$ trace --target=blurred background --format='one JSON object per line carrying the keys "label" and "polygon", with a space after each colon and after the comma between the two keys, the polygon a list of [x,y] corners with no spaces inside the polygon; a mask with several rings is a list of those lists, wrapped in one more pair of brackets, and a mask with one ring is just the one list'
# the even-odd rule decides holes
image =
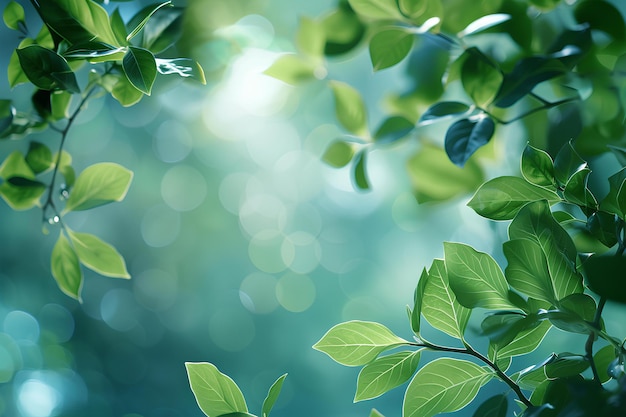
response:
{"label": "blurred background", "polygon": [[[188,386],[184,361],[210,361],[238,383],[256,415],[271,383],[285,372],[289,373],[273,416],[367,416],[373,406],[388,417],[401,415],[402,387],[376,400],[353,404],[357,370],[340,366],[310,347],[334,324],[353,319],[380,321],[402,337],[412,338],[405,311],[422,268],[441,255],[443,240],[461,241],[492,253],[506,230],[483,220],[465,206],[468,196],[445,203],[417,205],[405,165],[414,142],[371,155],[369,169],[372,191],[365,193],[354,191],[348,169],[333,169],[319,160],[327,144],[342,133],[335,120],[332,96],[323,79],[294,87],[262,74],[281,53],[294,51],[293,39],[300,16],[318,17],[336,3],[329,1],[258,0],[173,2],[190,7],[179,49],[199,60],[207,73],[207,87],[159,76],[154,94],[130,109],[108,98],[95,99],[77,121],[66,144],[77,172],[96,162],[113,161],[134,170],[134,180],[125,202],[68,215],[66,221],[75,230],[94,233],[115,246],[125,257],[132,280],[107,279],[86,270],[82,305],[61,293],[50,274],[50,253],[59,231],[42,234],[41,211],[16,212],[0,203],[0,415],[31,417],[173,417],[202,415]],[[405,64],[373,75],[366,48],[328,62],[328,78],[347,81],[364,95],[373,126],[382,119],[384,93],[408,84]],[[10,54],[19,41],[16,33],[2,28],[1,96],[28,107],[30,90],[26,87],[8,88],[5,69]],[[499,131],[511,137],[506,149],[494,148],[500,162],[489,167],[492,172],[516,171],[525,134],[518,125]],[[138,1],[106,4],[106,8],[119,7],[126,20],[148,2]],[[27,140],[0,143],[0,155],[28,147]],[[31,137],[56,149],[59,137],[50,131]],[[23,1],[34,27],[39,27],[33,9]]]}

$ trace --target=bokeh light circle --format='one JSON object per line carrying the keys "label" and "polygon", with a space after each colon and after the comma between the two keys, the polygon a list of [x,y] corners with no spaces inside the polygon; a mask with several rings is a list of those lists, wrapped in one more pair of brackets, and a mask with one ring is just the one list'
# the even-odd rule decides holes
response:
{"label": "bokeh light circle", "polygon": [[309,276],[305,275],[288,272],[279,279],[276,288],[276,297],[284,309],[293,312],[302,312],[307,310],[313,303],[316,297],[316,288],[314,283]]}
{"label": "bokeh light circle", "polygon": [[187,165],[176,165],[169,169],[165,174],[161,183],[161,195],[166,204],[174,210],[183,212],[192,210],[198,207],[204,200],[207,194],[207,184],[205,179],[199,171],[192,167]]}
{"label": "bokeh light circle", "polygon": [[192,149],[193,145],[193,141],[188,129],[184,124],[175,120],[166,120],[160,125],[156,131],[153,142],[154,150],[159,159],[168,163],[173,163],[181,161],[188,156]]}
{"label": "bokeh light circle", "polygon": [[240,298],[243,305],[249,310],[254,313],[261,314],[266,314],[275,310],[279,304],[275,294],[276,290],[277,280],[274,276],[267,274],[257,272],[249,275],[243,280],[240,286]]}
{"label": "bokeh light circle", "polygon": [[180,213],[163,204],[157,204],[146,211],[141,221],[140,228],[142,237],[146,244],[152,247],[165,247],[176,241],[180,233],[181,222]]}

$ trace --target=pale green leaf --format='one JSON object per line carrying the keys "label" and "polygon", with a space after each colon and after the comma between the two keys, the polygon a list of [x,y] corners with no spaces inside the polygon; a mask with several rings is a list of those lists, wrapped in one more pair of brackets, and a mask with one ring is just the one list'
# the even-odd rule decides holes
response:
{"label": "pale green leaf", "polygon": [[433,327],[446,333],[451,336],[459,339],[463,339],[463,335],[471,314],[471,310],[464,307],[458,302],[456,297],[449,285],[448,277],[443,260],[435,259],[431,267],[428,272],[428,278],[425,282],[423,289],[423,295],[421,301],[421,312],[423,316]]}
{"label": "pale green leaf", "polygon": [[88,268],[104,276],[115,278],[130,278],[123,258],[115,248],[92,234],[75,232],[68,229],[67,231],[72,245],[77,255],[80,262]]}
{"label": "pale green leaf", "polygon": [[396,0],[349,0],[350,5],[356,13],[364,17],[377,20],[402,19],[403,17],[398,8]]}
{"label": "pale green leaf", "polygon": [[51,272],[61,290],[67,295],[80,301],[80,296],[83,280],[83,275],[80,267],[78,258],[76,253],[65,236],[61,233],[52,251],[51,258]]}
{"label": "pale green leaf", "polygon": [[508,299],[509,288],[501,268],[491,256],[485,253],[477,251],[468,245],[458,243],[444,242],[445,264],[451,287],[461,305],[470,308],[479,307],[491,309],[518,309]]}
{"label": "pale green leaf", "polygon": [[264,71],[264,74],[284,82],[291,85],[296,85],[317,78],[316,71],[317,65],[311,61],[295,54],[285,54],[278,57],[271,66]]}
{"label": "pale green leaf", "polygon": [[18,3],[12,0],[5,7],[3,13],[3,19],[6,26],[11,29],[16,30],[20,30],[20,26],[25,26],[25,15],[23,7]]}
{"label": "pale green leaf", "polygon": [[320,22],[306,17],[301,17],[299,22],[298,31],[296,35],[296,44],[302,53],[315,57],[323,57],[326,38],[323,26]]}
{"label": "pale green leaf", "polygon": [[262,406],[262,417],[267,417],[275,404],[278,398],[282,388],[284,381],[288,374],[284,374],[278,378],[271,386],[265,399]]}
{"label": "pale green leaf", "polygon": [[404,383],[409,380],[416,370],[419,363],[420,355],[420,350],[412,352],[400,352],[382,357],[378,358],[364,367],[363,367],[358,376],[356,392],[354,402],[375,398]]}
{"label": "pale green leaf", "polygon": [[387,328],[381,324],[373,322],[361,321],[350,321],[333,326],[312,348],[325,353],[338,363],[348,366],[355,366],[364,365],[375,359],[379,354],[388,349],[408,343],[407,341],[395,335]]}
{"label": "pale green leaf", "polygon": [[143,93],[132,85],[126,76],[122,75],[117,77],[117,80],[113,86],[111,93],[112,95],[122,106],[127,107],[131,106],[139,102],[143,98]]}
{"label": "pale green leaf", "polygon": [[394,66],[400,62],[408,55],[412,48],[414,43],[414,35],[405,29],[401,28],[392,28],[390,29],[382,30],[372,37],[369,46],[370,56],[374,71],[377,71]]}
{"label": "pale green leaf", "polygon": [[355,152],[354,145],[345,141],[340,140],[336,140],[331,142],[327,148],[322,156],[322,160],[327,163],[327,164],[336,168],[340,168],[345,166],[351,161],[353,157]]}
{"label": "pale green leaf", "polygon": [[187,362],[185,364],[191,389],[201,410],[209,417],[216,417],[231,413],[246,413],[248,410],[244,397],[236,383],[230,377],[220,372],[212,363],[193,363]]}
{"label": "pale green leaf", "polygon": [[519,177],[507,176],[497,177],[483,184],[476,192],[472,199],[468,202],[468,206],[475,210],[481,216],[494,220],[512,220],[522,207],[530,202],[542,200],[546,200],[551,204],[561,201],[561,198],[554,192],[542,187],[534,185]]}
{"label": "pale green leaf", "polygon": [[384,417],[378,410],[374,409],[372,409],[370,414],[369,417]]}
{"label": "pale green leaf", "polygon": [[441,413],[452,412],[462,409],[474,399],[481,387],[487,383],[494,376],[492,372],[469,361],[447,358],[439,358],[427,364],[418,371],[408,387],[405,396],[403,407],[403,417],[431,417]]}
{"label": "pale green leaf", "polygon": [[33,173],[37,174],[43,172],[44,172],[54,166],[55,161],[53,161],[51,152],[49,148],[45,145],[41,143],[32,140],[29,144],[29,148],[27,153],[25,157],[25,161],[31,169]]}
{"label": "pale green leaf", "polygon": [[122,61],[122,66],[127,78],[135,88],[147,95],[151,95],[151,90],[157,75],[157,67],[155,57],[149,50],[137,47],[130,46]]}
{"label": "pale green leaf", "polygon": [[350,132],[362,137],[367,135],[367,117],[365,105],[359,92],[351,86],[341,82],[334,81],[330,83],[334,95],[336,116],[342,126]]}
{"label": "pale green leaf", "polygon": [[370,187],[370,182],[367,174],[366,163],[368,153],[364,150],[360,150],[356,155],[353,162],[352,169],[352,177],[353,183],[357,189],[362,190],[368,190]]}
{"label": "pale green leaf", "polygon": [[133,172],[115,163],[98,163],[86,168],[78,177],[69,198],[66,203],[65,211],[77,211],[90,209],[96,207],[113,202],[118,202],[123,200],[126,195],[131,183],[133,175]]}

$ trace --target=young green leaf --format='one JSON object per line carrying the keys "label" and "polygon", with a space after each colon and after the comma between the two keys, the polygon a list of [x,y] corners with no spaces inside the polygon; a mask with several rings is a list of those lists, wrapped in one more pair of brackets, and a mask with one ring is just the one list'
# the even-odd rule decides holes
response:
{"label": "young green leaf", "polygon": [[436,103],[427,109],[421,116],[417,124],[421,126],[433,123],[442,119],[465,114],[470,110],[470,106],[464,103],[449,101],[445,101]]}
{"label": "young green leaf", "polygon": [[43,90],[52,90],[57,89],[66,90],[72,93],[79,93],[80,89],[74,74],[65,59],[53,51],[38,45],[29,45],[16,51],[23,72],[34,85]]}
{"label": "young green leaf", "polygon": [[448,156],[453,163],[462,168],[469,158],[481,147],[487,144],[493,135],[495,130],[495,124],[491,118],[483,114],[470,118],[462,119],[452,124],[448,129],[445,136],[445,149]]}
{"label": "young green leaf", "polygon": [[149,50],[137,47],[130,46],[123,59],[122,66],[128,80],[135,88],[147,95],[151,95],[151,90],[157,74],[157,67],[155,57]]}
{"label": "young green leaf", "polygon": [[378,143],[392,143],[405,137],[415,128],[415,124],[409,120],[402,116],[391,116],[384,121],[379,127],[374,135],[374,140]]}
{"label": "young green leaf", "polygon": [[162,3],[146,7],[141,11],[133,19],[139,20],[139,22],[130,32],[127,36],[126,39],[127,42],[136,36],[144,27],[148,22],[154,13],[155,13],[160,9],[164,7],[172,5],[171,1],[167,1]]}
{"label": "young green leaf", "polygon": [[220,372],[212,363],[193,363],[187,362],[185,364],[191,389],[201,410],[209,417],[216,417],[231,413],[247,413],[248,409],[244,397],[236,383],[230,377]]}
{"label": "young green leaf", "polygon": [[506,279],[512,287],[526,295],[535,299],[544,301],[553,304],[557,301],[546,257],[540,245],[536,242],[526,239],[514,239],[504,243],[503,248],[504,254],[508,262],[505,272]]}
{"label": "young green leaf", "polygon": [[600,383],[605,383],[610,380],[611,376],[607,373],[610,365],[616,358],[617,354],[614,346],[608,345],[600,349],[596,353],[593,357],[600,379]]}
{"label": "young green leaf", "polygon": [[535,327],[520,332],[513,341],[499,350],[497,354],[499,359],[527,354],[535,350],[540,344],[545,337],[548,331],[552,326],[548,320],[545,320]]}
{"label": "young green leaf", "polygon": [[113,202],[118,202],[123,200],[126,195],[131,183],[133,175],[133,172],[115,163],[99,163],[88,167],[78,176],[72,192],[66,203],[65,212],[86,210]]}
{"label": "young green leaf", "polygon": [[202,67],[194,60],[185,58],[169,59],[161,59],[157,58],[156,63],[158,72],[165,75],[171,74],[175,74],[185,78],[190,78],[196,80],[202,84],[206,84],[206,79]]}
{"label": "young green leaf", "polygon": [[598,203],[595,197],[587,187],[589,174],[591,173],[591,169],[585,168],[574,173],[569,179],[565,185],[563,195],[566,200],[580,206],[583,211],[590,212],[596,211],[598,207]]}
{"label": "young green leaf", "polygon": [[11,29],[15,30],[19,30],[25,27],[25,15],[23,7],[18,3],[12,0],[5,6],[3,13],[3,19],[6,26]]}
{"label": "young green leaf", "polygon": [[370,186],[369,180],[367,174],[366,166],[367,152],[364,150],[360,150],[356,155],[354,159],[353,164],[352,174],[353,184],[360,190],[368,190]]}
{"label": "young green leaf", "polygon": [[623,186],[626,184],[626,168],[623,168],[608,179],[609,183],[609,192],[601,203],[600,208],[605,211],[611,213],[616,214],[623,219],[626,217],[626,187]]}
{"label": "young green leaf", "polygon": [[332,141],[322,156],[322,160],[332,167],[339,168],[346,166],[351,161],[353,157],[355,152],[354,147],[351,143],[344,141],[340,140]]}
{"label": "young green leaf", "polygon": [[530,183],[549,188],[554,188],[555,182],[554,164],[549,154],[543,150],[527,145],[523,152],[521,160],[521,172],[525,179]]}
{"label": "young green leaf", "polygon": [[472,310],[466,308],[460,304],[449,286],[448,277],[443,260],[435,259],[432,264],[428,272],[428,278],[424,284],[423,295],[421,302],[421,312],[424,318],[435,328],[455,338],[462,340]]}
{"label": "young green leaf", "polygon": [[262,413],[261,417],[268,417],[270,412],[277,400],[282,388],[284,381],[288,374],[284,374],[278,378],[271,386],[262,406]]}
{"label": "young green leaf", "polygon": [[554,218],[551,213],[547,201],[543,200],[527,204],[520,211],[509,227],[509,236],[511,240],[520,239],[529,240],[538,244],[546,259],[555,296],[557,300],[564,298],[571,294],[583,292],[582,277],[576,269],[577,250],[570,236]]}
{"label": "young green leaf", "polygon": [[124,259],[114,247],[91,234],[74,232],[68,229],[68,235],[80,262],[88,268],[104,276],[115,278],[125,278],[129,280],[130,276],[128,273]]}
{"label": "young green leaf", "polygon": [[317,65],[311,61],[295,54],[283,54],[276,59],[271,66],[264,71],[264,74],[284,82],[291,85],[296,85],[311,80],[316,79],[316,71]]}
{"label": "young green leaf", "polygon": [[403,417],[431,417],[441,413],[452,412],[462,409],[474,399],[481,387],[487,383],[493,377],[493,373],[486,369],[468,361],[449,358],[438,358],[421,368],[410,383],[406,391],[403,407]]}
{"label": "young green leaf", "polygon": [[323,28],[326,40],[324,48],[324,54],[328,56],[335,56],[347,53],[352,50],[360,43],[364,36],[366,31],[366,26],[360,19],[348,2],[340,2],[337,9],[324,16],[321,20],[321,24]]}
{"label": "young green leaf", "polygon": [[522,207],[530,202],[546,200],[551,204],[560,202],[561,198],[554,192],[542,187],[534,185],[519,177],[507,176],[501,176],[493,179],[481,185],[467,205],[476,211],[476,213],[484,217],[494,220],[510,220],[514,218]]}
{"label": "young green leaf", "polygon": [[567,184],[571,177],[578,172],[588,168],[587,162],[583,160],[574,148],[571,141],[560,149],[555,158],[554,162],[555,176],[560,185],[563,185]]}
{"label": "young green leaf", "polygon": [[374,409],[372,409],[370,414],[369,417],[384,417],[378,410]]}
{"label": "young green leaf", "polygon": [[312,57],[322,57],[324,53],[324,48],[326,40],[324,29],[322,24],[315,20],[305,17],[300,17],[298,29],[296,36],[296,44],[301,52]]}
{"label": "young green leaf", "polygon": [[127,33],[126,26],[119,10],[117,7],[110,16],[110,20],[111,28],[119,45],[127,45],[126,39]]}
{"label": "young green leaf", "polygon": [[490,104],[496,96],[503,80],[503,76],[495,63],[476,48],[470,48],[465,52],[467,56],[462,65],[461,80],[464,89],[477,105],[484,108]]}
{"label": "young green leaf", "polygon": [[473,415],[473,417],[506,417],[508,409],[508,400],[506,394],[500,394],[493,396],[483,402],[476,410]]}
{"label": "young green leaf", "polygon": [[423,303],[424,293],[429,276],[425,267],[422,272],[415,290],[414,295],[414,306],[411,312],[410,319],[411,328],[416,335],[419,335],[420,331],[421,323],[421,312]]}
{"label": "young green leaf", "polygon": [[117,80],[114,85],[111,92],[112,95],[122,106],[127,107],[131,106],[139,102],[143,98],[143,93],[139,90],[130,82],[126,76],[122,75],[121,76],[117,75]]}
{"label": "young green leaf", "polygon": [[568,378],[579,374],[589,368],[589,361],[583,356],[564,353],[565,354],[558,354],[556,359],[545,366],[545,372],[547,377],[551,379],[560,378]]}
{"label": "young green leaf", "polygon": [[15,210],[26,210],[31,208],[38,204],[41,196],[44,192],[46,187],[41,183],[34,181],[35,175],[30,167],[27,163],[22,153],[16,150],[9,154],[0,166],[0,178],[4,180],[0,186],[0,195],[11,208]]}
{"label": "young green leaf", "polygon": [[403,28],[392,28],[383,30],[375,34],[370,41],[369,48],[370,56],[374,71],[377,71],[394,66],[403,60],[409,53],[413,47],[415,35]]}
{"label": "young green leaf", "polygon": [[400,352],[382,357],[378,358],[364,367],[363,367],[358,376],[356,393],[354,400],[356,402],[375,398],[408,381],[415,372],[419,363],[420,355],[420,350],[412,352]]}
{"label": "young green leaf", "polygon": [[51,272],[61,290],[67,295],[80,301],[81,299],[80,294],[83,281],[83,275],[80,267],[78,258],[76,253],[63,233],[60,233],[59,237],[52,251],[51,258]]}
{"label": "young green leaf", "polygon": [[403,17],[398,8],[396,0],[349,0],[350,5],[356,13],[364,17],[377,20],[400,19]]}
{"label": "young green leaf", "polygon": [[69,110],[71,102],[72,96],[73,95],[66,91],[54,91],[50,96],[51,114],[52,120],[60,120],[69,118]]}
{"label": "young green leaf", "polygon": [[477,251],[470,246],[458,243],[444,242],[444,260],[450,283],[450,286],[456,295],[460,304],[469,308],[481,307],[491,309],[518,309],[509,300],[508,294],[509,288],[501,268],[491,256],[485,253]]}
{"label": "young green leaf", "polygon": [[332,81],[330,84],[334,95],[336,116],[342,126],[355,135],[363,137],[367,135],[367,116],[364,102],[359,92],[352,87],[342,82]]}
{"label": "young green leaf", "polygon": [[25,157],[25,161],[31,169],[33,173],[38,174],[47,170],[53,167],[54,163],[50,149],[45,145],[39,142],[32,141],[30,142],[28,151]]}
{"label": "young green leaf", "polygon": [[408,343],[407,341],[395,335],[387,328],[381,324],[373,322],[359,321],[350,321],[333,326],[312,348],[325,353],[334,360],[339,363],[348,366],[358,366],[367,364],[376,358],[379,354],[388,349]]}

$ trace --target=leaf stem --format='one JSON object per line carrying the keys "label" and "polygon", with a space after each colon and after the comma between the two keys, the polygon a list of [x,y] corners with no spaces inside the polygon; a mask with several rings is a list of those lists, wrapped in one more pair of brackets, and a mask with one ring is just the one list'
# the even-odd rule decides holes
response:
{"label": "leaf stem", "polygon": [[410,343],[410,345],[418,347],[424,347],[435,351],[452,353],[467,354],[473,356],[481,361],[491,368],[502,381],[508,385],[515,393],[518,397],[520,401],[528,407],[534,406],[526,396],[525,396],[518,384],[514,381],[493,362],[479,352],[475,350],[469,345],[465,344],[466,348],[457,348],[437,345],[427,341],[420,339],[420,341],[416,343]]}
{"label": "leaf stem", "polygon": [[504,120],[497,117],[492,114],[485,109],[481,109],[486,113],[499,124],[505,125],[513,123],[526,117],[537,112],[555,107],[571,102],[579,100],[579,97],[571,97],[560,100],[553,102],[549,102],[543,99],[539,99],[537,96],[533,96],[543,103],[543,105],[533,108],[527,111],[508,120]]}

